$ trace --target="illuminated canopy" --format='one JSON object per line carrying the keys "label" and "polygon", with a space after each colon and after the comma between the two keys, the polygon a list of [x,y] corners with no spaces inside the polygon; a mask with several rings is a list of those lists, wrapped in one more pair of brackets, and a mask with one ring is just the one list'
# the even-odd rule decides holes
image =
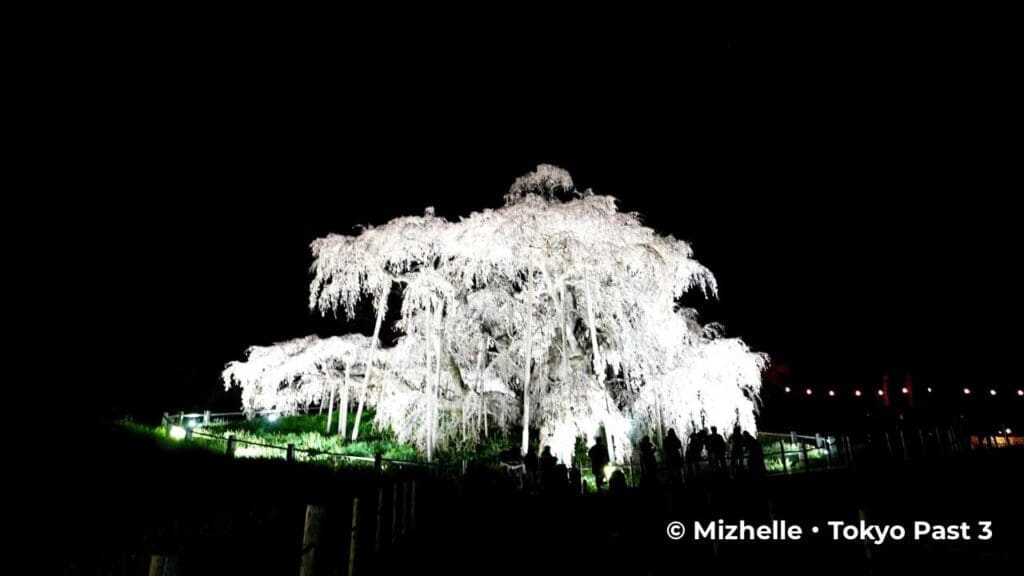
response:
{"label": "illuminated canopy", "polygon": [[[225,382],[241,384],[245,405],[292,411],[323,399],[332,364],[360,364],[358,412],[368,403],[376,406],[376,425],[392,429],[400,441],[413,443],[431,455],[437,446],[472,445],[496,427],[522,426],[522,450],[526,450],[533,429],[561,460],[570,462],[577,437],[591,438],[604,428],[613,461],[622,461],[639,435],[672,427],[682,432],[707,425],[729,430],[735,424],[754,431],[760,375],[767,359],[737,339],[723,337],[721,326],[700,324],[695,311],[678,305],[678,298],[692,289],[714,296],[717,288],[714,276],[693,258],[689,244],[643,226],[638,215],[618,212],[614,198],[576,190],[567,171],[545,164],[515,181],[501,208],[484,210],[453,222],[432,214],[399,218],[352,235],[331,235],[314,241],[310,308],[351,317],[358,302],[368,297],[378,317],[373,335],[363,341],[309,338],[251,351],[247,363],[232,363],[225,372]],[[387,350],[377,348],[388,295],[397,286],[402,296],[398,343]],[[270,368],[246,367],[268,355]]]}

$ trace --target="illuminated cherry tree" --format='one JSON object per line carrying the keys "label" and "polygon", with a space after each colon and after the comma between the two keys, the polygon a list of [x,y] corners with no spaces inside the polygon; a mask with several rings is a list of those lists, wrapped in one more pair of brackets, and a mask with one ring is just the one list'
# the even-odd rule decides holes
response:
{"label": "illuminated cherry tree", "polygon": [[[682,432],[707,425],[729,430],[736,423],[753,432],[764,356],[750,351],[740,340],[725,338],[717,325],[701,326],[694,311],[678,304],[679,297],[694,289],[713,296],[717,288],[713,275],[693,258],[689,244],[645,227],[637,214],[619,213],[614,198],[577,190],[568,172],[546,164],[515,181],[501,208],[482,210],[454,222],[435,216],[430,208],[424,216],[402,218],[349,235],[333,235],[314,241],[310,308],[351,318],[358,303],[368,298],[376,316],[375,328],[349,362],[364,366],[357,388],[356,438],[364,404],[376,406],[375,423],[425,451],[429,460],[437,447],[475,444],[495,429],[521,428],[523,452],[534,438],[569,463],[577,438],[605,434],[613,461],[627,458],[638,436],[672,426]],[[401,292],[402,304],[396,327],[402,334],[395,346],[382,351],[378,338],[392,289]],[[276,388],[283,399],[274,403],[294,407],[324,391],[311,384]],[[268,393],[244,388],[265,383],[233,377],[243,383],[243,400]]]}

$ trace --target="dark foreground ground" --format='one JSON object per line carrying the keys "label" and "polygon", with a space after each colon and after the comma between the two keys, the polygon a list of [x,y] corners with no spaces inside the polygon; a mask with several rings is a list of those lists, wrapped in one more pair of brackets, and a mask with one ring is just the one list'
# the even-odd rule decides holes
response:
{"label": "dark foreground ground", "polygon": [[[422,474],[387,471],[379,479],[369,471],[340,473],[282,462],[235,461],[199,451],[164,451],[150,441],[99,424],[83,432],[82,448],[61,461],[61,485],[47,501],[52,502],[58,574],[147,574],[153,553],[171,557],[177,574],[299,574],[307,503],[322,506],[315,574],[347,574],[351,536],[353,497],[361,500],[356,525],[355,574],[697,574],[720,570],[746,569],[766,574],[904,574],[910,569],[925,573],[1016,573],[1022,564],[1024,497],[1024,452],[1008,449],[908,462],[879,462],[854,470],[825,472],[752,481],[705,480],[681,489],[630,490],[622,495],[523,494],[513,491],[499,476],[481,471],[454,481],[439,481]],[[798,542],[693,542],[690,534],[678,543],[665,537],[666,522],[678,519],[691,529],[693,520],[722,519],[760,524],[775,519],[823,530]],[[866,548],[863,542],[832,542],[827,520],[857,521],[863,513],[871,523],[904,525],[909,532],[905,540]],[[917,520],[951,524],[970,523],[978,535],[977,521],[992,520],[992,541],[912,541],[912,523]],[[400,502],[411,500],[412,480],[416,479],[416,511]]]}

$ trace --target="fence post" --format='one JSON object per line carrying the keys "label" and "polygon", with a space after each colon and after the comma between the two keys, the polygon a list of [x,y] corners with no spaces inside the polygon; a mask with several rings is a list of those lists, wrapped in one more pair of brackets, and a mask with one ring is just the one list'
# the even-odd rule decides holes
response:
{"label": "fence post", "polygon": [[788,475],[789,473],[784,441],[781,437],[779,440],[780,450],[780,458],[782,463],[784,474]]}
{"label": "fence post", "polygon": [[392,506],[391,533],[391,540],[392,546],[397,541],[398,531],[397,515],[399,503],[398,496],[398,482],[397,480],[393,483]]}
{"label": "fence post", "polygon": [[412,480],[411,497],[410,527],[411,531],[415,532],[416,528],[416,513],[417,491],[416,489],[417,485],[417,481],[414,479]]}
{"label": "fence post", "polygon": [[316,557],[321,544],[321,534],[322,518],[326,510],[319,506],[307,505],[304,528],[301,556],[300,576],[313,576],[316,572]]}
{"label": "fence post", "polygon": [[348,576],[354,576],[355,572],[355,565],[357,538],[359,499],[357,498],[353,498],[352,511],[352,517],[350,535],[349,553]]}
{"label": "fence post", "polygon": [[236,446],[237,441],[235,435],[229,435],[227,440],[226,455],[233,458],[235,456]]}
{"label": "fence post", "polygon": [[193,430],[190,426],[185,429],[186,434],[185,435],[185,440],[188,441],[192,441],[193,439]]}
{"label": "fence post", "polygon": [[383,486],[379,486],[377,496],[376,530],[375,531],[375,553],[380,553],[382,546],[381,542],[382,538],[383,512]]}
{"label": "fence post", "polygon": [[178,566],[177,557],[164,555],[152,554],[148,575],[151,576],[174,576],[178,574],[177,567]]}
{"label": "fence post", "polygon": [[403,481],[402,486],[402,513],[401,534],[403,538],[407,535],[409,504],[409,489],[409,483]]}
{"label": "fence post", "polygon": [[800,445],[805,467],[805,473],[809,473],[811,467],[806,443],[802,442]]}
{"label": "fence post", "polygon": [[289,443],[287,446],[286,460],[288,462],[295,463],[295,457],[296,449],[295,444]]}
{"label": "fence post", "polygon": [[382,453],[378,451],[374,456],[374,470],[375,474],[379,475],[382,470]]}
{"label": "fence post", "polygon": [[[872,557],[872,552],[871,539],[865,538],[863,542],[866,560],[871,563]],[[863,507],[858,510],[859,519],[862,523],[866,523],[868,520],[868,516],[866,511]]]}
{"label": "fence post", "polygon": [[206,426],[210,424],[210,417],[211,413],[210,410],[204,410],[203,415],[203,425]]}

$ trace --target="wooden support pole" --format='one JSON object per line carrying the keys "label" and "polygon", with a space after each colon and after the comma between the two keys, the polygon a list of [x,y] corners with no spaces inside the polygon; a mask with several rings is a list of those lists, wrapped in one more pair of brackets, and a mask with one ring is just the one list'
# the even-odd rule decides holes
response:
{"label": "wooden support pole", "polygon": [[408,482],[403,482],[402,489],[402,512],[401,535],[404,539],[408,532],[409,502],[409,486]]}
{"label": "wooden support pole", "polygon": [[377,500],[377,508],[375,534],[375,553],[379,554],[382,548],[383,513],[383,504],[384,498],[382,486],[378,487]]}
{"label": "wooden support pole", "polygon": [[398,511],[399,507],[398,492],[398,483],[396,480],[392,486],[391,515],[391,544],[394,545],[398,536]]}
{"label": "wooden support pole", "polygon": [[321,547],[321,538],[323,517],[325,513],[325,508],[313,505],[307,505],[305,517],[301,557],[300,576],[314,576],[316,572],[316,563]]}
{"label": "wooden support pole", "polygon": [[416,528],[416,520],[417,498],[417,489],[416,491],[417,484],[416,479],[412,480],[411,495],[410,527],[411,531],[415,532]]}
{"label": "wooden support pole", "polygon": [[353,498],[352,511],[352,517],[350,535],[349,553],[348,572],[348,576],[354,576],[355,572],[355,567],[357,544],[358,512],[359,512],[359,498]]}
{"label": "wooden support pole", "polygon": [[152,554],[148,575],[151,576],[175,576],[179,573],[177,569],[178,565],[177,556],[172,556]]}

